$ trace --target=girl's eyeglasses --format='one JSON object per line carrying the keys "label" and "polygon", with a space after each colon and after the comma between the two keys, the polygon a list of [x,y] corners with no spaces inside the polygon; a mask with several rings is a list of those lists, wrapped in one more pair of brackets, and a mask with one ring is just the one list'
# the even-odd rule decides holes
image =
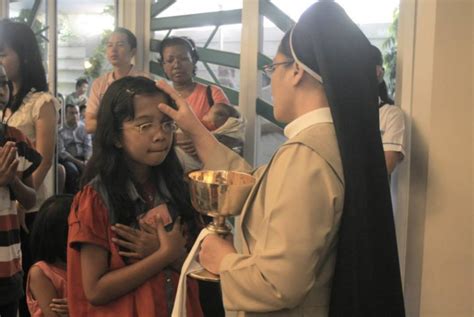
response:
{"label": "girl's eyeglasses", "polygon": [[[150,135],[156,133],[159,129],[165,133],[172,133],[176,131],[177,130],[177,126],[175,122],[173,121],[167,120],[169,121],[159,122],[148,122],[138,125],[130,127],[130,128],[134,128],[138,131],[140,135]],[[126,127],[121,128],[125,130]]]}
{"label": "girl's eyeglasses", "polygon": [[269,64],[263,66],[263,70],[270,79],[277,66],[282,65],[287,65],[293,63],[294,61],[295,60],[292,59],[282,62],[275,63]]}

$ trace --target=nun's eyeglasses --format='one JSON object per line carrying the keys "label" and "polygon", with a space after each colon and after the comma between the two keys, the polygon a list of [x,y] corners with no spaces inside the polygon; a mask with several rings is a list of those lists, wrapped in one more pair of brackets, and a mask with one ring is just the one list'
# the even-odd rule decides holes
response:
{"label": "nun's eyeglasses", "polygon": [[263,70],[270,79],[277,66],[282,65],[287,65],[293,63],[294,61],[295,60],[292,59],[282,62],[275,63],[269,64],[263,66]]}

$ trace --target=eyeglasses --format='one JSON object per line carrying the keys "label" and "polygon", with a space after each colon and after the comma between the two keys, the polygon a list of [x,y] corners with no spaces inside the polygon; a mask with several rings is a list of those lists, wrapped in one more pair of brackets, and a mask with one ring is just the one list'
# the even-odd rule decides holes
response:
{"label": "eyeglasses", "polygon": [[130,127],[130,128],[134,128],[138,131],[140,135],[151,135],[157,132],[158,130],[159,129],[165,133],[172,133],[176,131],[177,130],[177,126],[175,122],[170,120],[162,122],[150,122],[142,123],[142,124]]}
{"label": "eyeglasses", "polygon": [[282,62],[274,63],[265,65],[263,66],[263,70],[270,79],[277,66],[282,65],[287,65],[293,63],[294,61],[293,59]]}

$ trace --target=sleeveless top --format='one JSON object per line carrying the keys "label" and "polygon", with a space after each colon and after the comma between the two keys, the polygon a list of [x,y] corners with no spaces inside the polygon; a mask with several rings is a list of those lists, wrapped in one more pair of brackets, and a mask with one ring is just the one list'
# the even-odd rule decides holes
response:
{"label": "sleeveless top", "polygon": [[[67,297],[66,277],[67,275],[65,270],[59,268],[49,264],[43,261],[39,261],[33,265],[38,267],[52,283],[57,292],[58,296],[57,298],[63,298]],[[42,311],[37,300],[34,298],[29,286],[30,282],[30,276],[28,275],[26,290],[26,298],[29,311],[32,317],[42,317],[43,315]]]}
{"label": "sleeveless top", "polygon": [[[37,92],[32,90],[25,96],[21,105],[12,115],[5,120],[9,125],[18,129],[30,139],[36,147],[36,122],[38,121],[41,109],[47,103],[52,102],[56,110],[59,111],[60,107],[59,103],[53,95],[48,92]],[[34,212],[38,211],[40,206],[46,199],[54,194],[54,163],[47,173],[42,183],[36,192],[37,197],[35,206],[26,212]],[[55,136],[54,141],[55,143],[56,138]]]}

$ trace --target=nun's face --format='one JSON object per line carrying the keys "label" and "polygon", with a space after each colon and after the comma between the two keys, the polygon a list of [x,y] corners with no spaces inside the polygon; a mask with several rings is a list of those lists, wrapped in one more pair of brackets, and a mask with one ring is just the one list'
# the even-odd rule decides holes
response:
{"label": "nun's face", "polygon": [[293,97],[290,80],[291,68],[291,59],[280,53],[278,53],[273,60],[274,69],[271,77],[272,99],[273,99],[274,113],[275,118],[280,122],[287,123],[293,120],[291,117],[291,111],[289,111],[292,107]]}

